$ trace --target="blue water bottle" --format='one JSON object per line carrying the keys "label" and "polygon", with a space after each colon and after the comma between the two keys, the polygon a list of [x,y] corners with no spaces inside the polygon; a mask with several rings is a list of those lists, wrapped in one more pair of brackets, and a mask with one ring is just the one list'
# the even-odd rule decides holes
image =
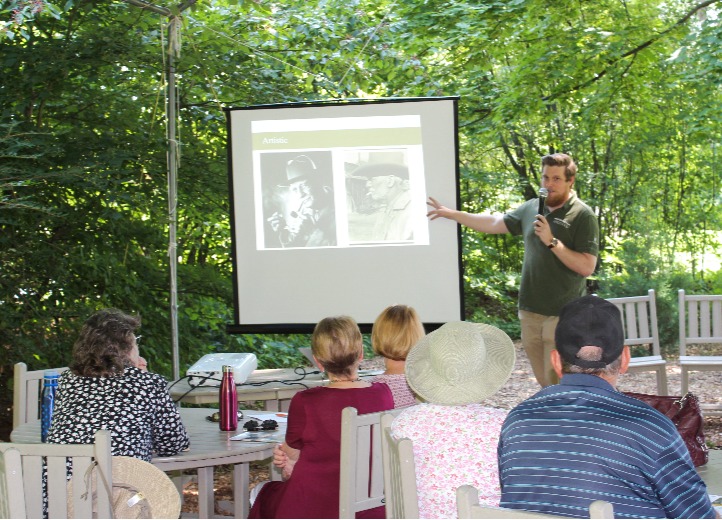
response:
{"label": "blue water bottle", "polygon": [[49,430],[51,424],[54,407],[59,375],[57,371],[46,371],[44,374],[44,385],[42,394],[41,409],[41,441],[46,443]]}

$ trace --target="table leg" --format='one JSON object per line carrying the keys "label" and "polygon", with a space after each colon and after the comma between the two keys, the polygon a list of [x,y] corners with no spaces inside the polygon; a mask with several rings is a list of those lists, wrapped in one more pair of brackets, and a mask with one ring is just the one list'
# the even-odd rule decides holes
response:
{"label": "table leg", "polygon": [[234,517],[244,519],[248,518],[249,510],[249,487],[250,483],[249,472],[249,463],[240,463],[233,466],[233,487],[234,509]]}
{"label": "table leg", "polygon": [[197,471],[198,477],[198,510],[199,518],[213,518],[215,515],[214,478],[213,465],[208,467],[199,467]]}
{"label": "table leg", "polygon": [[272,400],[268,400],[264,401],[264,410],[267,411],[272,411],[277,412],[280,410],[279,407],[279,402],[276,398],[276,400],[270,399]]}

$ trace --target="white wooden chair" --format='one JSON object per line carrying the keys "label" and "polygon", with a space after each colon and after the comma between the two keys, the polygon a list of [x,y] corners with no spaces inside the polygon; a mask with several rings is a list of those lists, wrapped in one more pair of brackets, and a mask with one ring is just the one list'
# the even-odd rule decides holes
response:
{"label": "white wooden chair", "polygon": [[621,311],[625,335],[625,345],[631,346],[642,345],[650,345],[651,355],[633,357],[630,361],[628,372],[633,373],[647,371],[656,371],[658,395],[668,395],[668,388],[666,372],[666,361],[661,355],[658,327],[655,293],[654,289],[650,289],[647,295],[606,299],[615,305]]}
{"label": "white wooden chair", "polygon": [[[722,295],[687,295],[684,290],[678,290],[679,312],[679,359],[681,371],[681,394],[684,395],[689,389],[689,373],[695,371],[722,371],[722,356],[710,355],[688,355],[687,350],[688,345],[709,345],[722,344]],[[702,404],[705,415],[722,415],[722,407]]]}
{"label": "white wooden chair", "polygon": [[[359,415],[356,408],[347,407],[342,412],[339,503],[339,518],[354,518],[357,512],[385,505],[383,469],[381,449],[381,426],[380,421],[382,412],[378,412]],[[395,416],[404,408],[386,411]]]}
{"label": "white wooden chair", "polygon": [[[111,499],[107,490],[112,489],[112,466],[110,433],[104,430],[96,432],[94,444],[40,444],[0,443],[0,450],[4,467],[3,480],[4,486],[8,491],[8,507],[11,518],[43,518],[43,459],[47,460],[47,481],[48,517],[55,519],[68,518],[68,485],[66,463],[67,457],[72,457],[73,473],[70,481],[73,491],[73,518],[93,518],[93,510],[95,505],[97,518],[112,518]],[[93,503],[93,494],[89,488],[85,499],[83,495],[86,489],[86,473],[94,463],[98,463],[94,473],[98,479],[103,475],[107,483],[107,487],[100,481],[92,488],[97,490],[97,504]]]}
{"label": "white wooden chair", "polygon": [[414,457],[412,441],[408,438],[394,439],[391,433],[391,426],[397,414],[383,413],[381,417],[383,470],[386,507],[386,518],[405,519],[412,519],[419,518],[419,510]]}
{"label": "white wooden chair", "polygon": [[20,362],[14,365],[13,398],[13,429],[18,428],[21,424],[40,419],[40,399],[42,395],[44,373],[48,370],[54,370],[59,374],[68,369],[68,367],[32,371],[28,371],[26,363]]}
{"label": "white wooden chair", "polygon": [[[479,504],[478,490],[474,487],[469,485],[459,486],[456,493],[457,499],[457,510],[459,519],[543,519],[568,518],[568,516],[560,516],[537,513],[522,510],[488,506],[483,506]],[[591,503],[589,510],[589,518],[594,519],[614,519],[613,507],[611,503],[599,500]]]}

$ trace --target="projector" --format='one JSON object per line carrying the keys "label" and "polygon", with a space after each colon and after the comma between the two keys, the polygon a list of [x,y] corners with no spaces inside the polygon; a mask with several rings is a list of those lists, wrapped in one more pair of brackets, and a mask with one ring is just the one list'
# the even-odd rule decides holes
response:
{"label": "projector", "polygon": [[248,377],[257,367],[257,359],[255,354],[249,353],[217,353],[205,355],[189,368],[186,373],[189,385],[194,386],[207,386],[220,387],[222,376],[222,366],[227,365],[232,367],[235,383],[238,384],[245,382]]}

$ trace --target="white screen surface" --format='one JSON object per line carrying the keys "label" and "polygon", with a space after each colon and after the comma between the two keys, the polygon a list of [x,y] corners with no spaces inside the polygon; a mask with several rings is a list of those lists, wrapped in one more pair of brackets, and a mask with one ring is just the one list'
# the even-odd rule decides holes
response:
{"label": "white screen surface", "polygon": [[455,208],[458,202],[456,98],[435,98],[261,106],[227,109],[229,136],[229,173],[231,195],[236,323],[228,329],[232,332],[308,332],[322,317],[349,314],[366,329],[387,305],[406,304],[415,307],[425,324],[438,324],[463,318],[459,228],[455,223],[441,219],[430,223],[426,217],[426,198],[430,195]]}

